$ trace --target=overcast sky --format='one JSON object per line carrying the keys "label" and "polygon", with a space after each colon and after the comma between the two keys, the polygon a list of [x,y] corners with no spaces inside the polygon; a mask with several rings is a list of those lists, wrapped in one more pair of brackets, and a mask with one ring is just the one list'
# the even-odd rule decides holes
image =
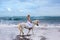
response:
{"label": "overcast sky", "polygon": [[0,16],[25,16],[29,14],[32,16],[60,16],[60,0],[0,0]]}

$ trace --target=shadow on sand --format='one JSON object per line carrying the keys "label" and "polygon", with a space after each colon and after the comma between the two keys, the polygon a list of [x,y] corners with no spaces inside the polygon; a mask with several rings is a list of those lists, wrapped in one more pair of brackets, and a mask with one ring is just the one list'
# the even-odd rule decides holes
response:
{"label": "shadow on sand", "polygon": [[31,40],[30,37],[32,35],[18,35],[17,34],[16,39],[13,40]]}
{"label": "shadow on sand", "polygon": [[43,36],[42,35],[40,40],[46,40],[47,38]]}

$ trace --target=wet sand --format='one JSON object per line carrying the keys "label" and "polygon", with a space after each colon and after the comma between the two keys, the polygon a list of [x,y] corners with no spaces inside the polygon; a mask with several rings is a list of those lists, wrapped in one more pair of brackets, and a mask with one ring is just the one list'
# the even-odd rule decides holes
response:
{"label": "wet sand", "polygon": [[[38,27],[34,28],[34,34],[33,36],[32,31],[30,32],[31,36],[30,35],[28,39],[27,37],[29,36],[22,38],[24,39],[19,38],[21,37],[19,34],[18,28],[16,27],[4,27],[0,28],[0,40],[60,40],[60,28],[40,28]],[[24,29],[25,36],[27,34],[28,30],[26,29]]]}

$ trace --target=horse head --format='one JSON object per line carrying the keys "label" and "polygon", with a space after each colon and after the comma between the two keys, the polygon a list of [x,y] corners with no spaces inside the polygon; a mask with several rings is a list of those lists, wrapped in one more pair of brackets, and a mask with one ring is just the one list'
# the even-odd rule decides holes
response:
{"label": "horse head", "polygon": [[34,19],[33,24],[39,26],[39,20],[35,20]]}

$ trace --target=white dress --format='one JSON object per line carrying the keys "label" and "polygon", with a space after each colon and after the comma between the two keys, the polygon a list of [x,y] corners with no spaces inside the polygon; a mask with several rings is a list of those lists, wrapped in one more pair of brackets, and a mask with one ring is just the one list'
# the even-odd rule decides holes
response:
{"label": "white dress", "polygon": [[30,28],[34,27],[33,26],[33,24],[28,21],[27,21],[26,25]]}

